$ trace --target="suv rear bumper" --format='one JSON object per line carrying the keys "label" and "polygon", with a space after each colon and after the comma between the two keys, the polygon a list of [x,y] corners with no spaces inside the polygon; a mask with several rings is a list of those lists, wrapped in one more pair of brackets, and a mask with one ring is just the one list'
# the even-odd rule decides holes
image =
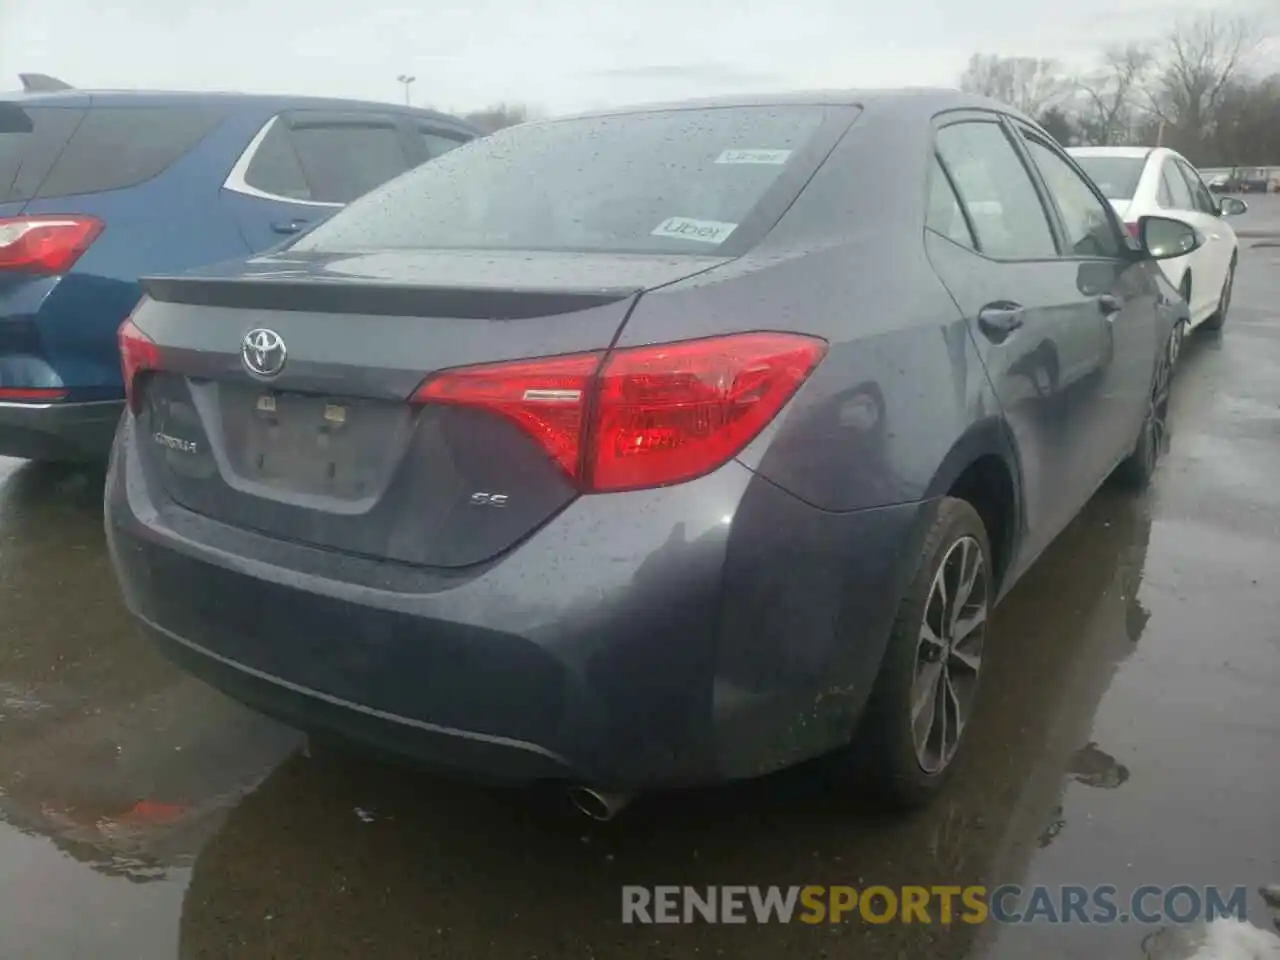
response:
{"label": "suv rear bumper", "polygon": [[110,451],[111,441],[124,406],[123,399],[78,403],[0,403],[0,455],[40,461],[89,461],[106,460]]}

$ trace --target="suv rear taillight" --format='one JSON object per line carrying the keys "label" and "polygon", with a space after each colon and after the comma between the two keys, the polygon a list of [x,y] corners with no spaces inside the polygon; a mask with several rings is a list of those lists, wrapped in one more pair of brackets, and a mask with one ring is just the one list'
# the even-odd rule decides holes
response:
{"label": "suv rear taillight", "polygon": [[55,402],[65,399],[70,392],[64,388],[36,388],[14,387],[0,387],[0,403],[10,402],[39,404]]}
{"label": "suv rear taillight", "polygon": [[138,397],[135,391],[135,379],[144,372],[158,368],[160,361],[160,348],[136,326],[130,316],[120,327],[117,334],[126,398],[130,409],[135,415],[138,411]]}
{"label": "suv rear taillight", "polygon": [[584,492],[605,492],[655,487],[687,481],[709,473],[740,452],[775,417],[826,354],[827,342],[807,335],[759,332],[615,350],[607,355],[597,352],[445,370],[428,378],[414,394],[413,402],[458,405],[488,410],[509,419],[538,441]]}
{"label": "suv rear taillight", "polygon": [[95,241],[105,227],[99,219],[83,216],[62,216],[51,215],[10,218],[0,218],[0,272],[17,272],[39,274],[57,274],[66,272]]}

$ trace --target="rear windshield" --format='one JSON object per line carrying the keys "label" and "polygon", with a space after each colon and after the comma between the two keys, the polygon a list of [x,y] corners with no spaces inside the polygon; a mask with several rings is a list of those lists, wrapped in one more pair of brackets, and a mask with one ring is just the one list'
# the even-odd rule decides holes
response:
{"label": "rear windshield", "polygon": [[27,201],[33,198],[84,115],[84,110],[64,108],[27,108],[10,101],[0,101],[0,202]]}
{"label": "rear windshield", "polygon": [[710,253],[728,241],[790,168],[809,161],[802,155],[828,115],[822,107],[788,106],[698,109],[573,119],[510,129],[455,149],[383,186],[339,212],[296,243],[295,250],[333,252],[391,249],[508,249],[583,252]]}
{"label": "rear windshield", "polygon": [[1137,158],[1092,156],[1075,156],[1075,160],[1088,175],[1093,179],[1106,198],[1114,200],[1131,200],[1135,193],[1145,165],[1145,159]]}

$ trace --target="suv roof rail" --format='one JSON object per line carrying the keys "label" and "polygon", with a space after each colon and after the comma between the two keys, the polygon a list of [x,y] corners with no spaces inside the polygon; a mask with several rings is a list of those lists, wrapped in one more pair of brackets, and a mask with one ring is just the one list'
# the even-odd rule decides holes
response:
{"label": "suv roof rail", "polygon": [[22,83],[24,92],[51,92],[73,90],[75,88],[63,81],[54,77],[37,73],[20,73],[19,78]]}

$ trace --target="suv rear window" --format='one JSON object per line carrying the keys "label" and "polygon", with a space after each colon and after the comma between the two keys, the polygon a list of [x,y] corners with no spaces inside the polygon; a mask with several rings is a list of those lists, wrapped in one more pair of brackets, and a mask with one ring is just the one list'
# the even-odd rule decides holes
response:
{"label": "suv rear window", "polygon": [[49,172],[51,167],[84,116],[82,109],[43,107],[25,107],[10,101],[0,101],[0,203],[16,201],[23,202],[32,199]]}
{"label": "suv rear window", "polygon": [[204,107],[123,107],[103,106],[90,109],[36,195],[39,199],[107,191],[133,186],[159,175],[188,152],[224,118],[223,110]]}
{"label": "suv rear window", "polygon": [[294,249],[338,252],[383,249],[508,249],[582,252],[713,253],[728,240],[790,167],[813,162],[805,152],[829,114],[818,106],[761,106],[678,110],[582,118],[519,126],[451,150],[354,202],[299,240]]}

